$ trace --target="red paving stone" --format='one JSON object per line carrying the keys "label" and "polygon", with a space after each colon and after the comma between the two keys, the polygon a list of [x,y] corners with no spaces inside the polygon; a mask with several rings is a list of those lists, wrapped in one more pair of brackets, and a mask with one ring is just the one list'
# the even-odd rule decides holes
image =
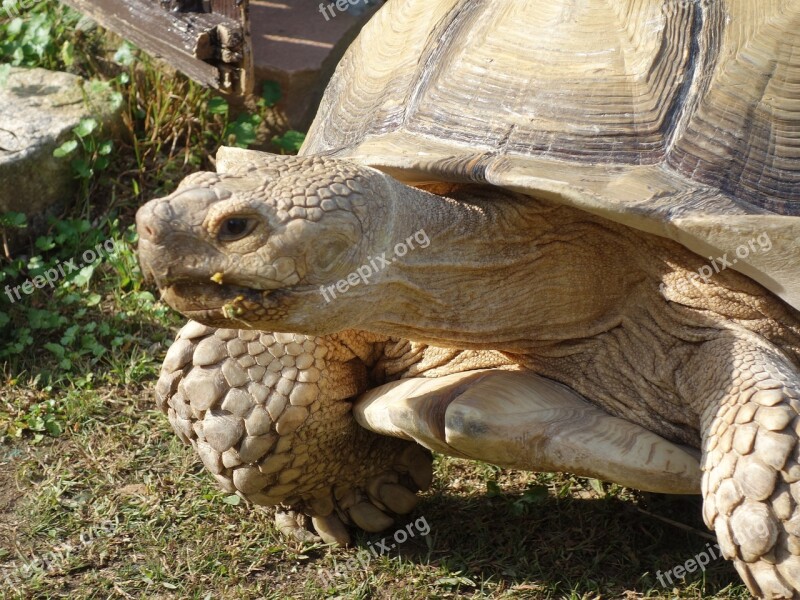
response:
{"label": "red paving stone", "polygon": [[357,34],[360,28],[378,7],[372,7],[359,17],[333,9],[336,16],[326,20],[319,10],[320,2],[312,0],[286,0],[282,2],[274,2],[263,0],[251,0],[250,5],[251,31],[256,75],[257,81],[272,80],[278,81],[284,94],[283,103],[292,126],[303,129],[309,124],[325,86],[336,64],[347,47]]}

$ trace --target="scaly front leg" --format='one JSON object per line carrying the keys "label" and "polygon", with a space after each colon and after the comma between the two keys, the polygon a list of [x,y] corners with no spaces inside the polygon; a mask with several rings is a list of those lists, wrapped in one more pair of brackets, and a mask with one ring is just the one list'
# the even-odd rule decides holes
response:
{"label": "scaly front leg", "polygon": [[705,401],[702,423],[703,439],[703,472],[704,517],[708,526],[716,532],[720,548],[726,558],[733,560],[738,571],[754,595],[764,598],[800,598],[800,448],[797,443],[800,426],[800,370],[785,354],[750,333],[705,343],[695,356],[683,384],[687,390],[701,392]]}
{"label": "scaly front leg", "polygon": [[414,443],[380,436],[359,427],[352,416],[350,399],[367,388],[367,366],[339,336],[320,337],[229,329],[215,329],[190,321],[180,332],[164,362],[156,391],[158,406],[168,415],[171,425],[184,442],[190,443],[223,489],[256,504],[270,506],[281,504],[296,512],[278,514],[277,521],[283,532],[298,528],[297,513],[309,515],[316,530],[326,542],[349,543],[346,525],[354,524],[368,531],[380,531],[392,525],[392,514],[408,514],[417,503],[416,490],[428,488],[432,478],[431,455]]}

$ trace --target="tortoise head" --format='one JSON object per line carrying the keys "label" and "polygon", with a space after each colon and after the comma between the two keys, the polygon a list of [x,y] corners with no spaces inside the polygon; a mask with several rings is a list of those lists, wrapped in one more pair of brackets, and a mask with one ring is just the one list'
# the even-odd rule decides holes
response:
{"label": "tortoise head", "polygon": [[187,316],[213,326],[286,330],[322,335],[360,324],[359,302],[336,302],[334,309],[321,310],[342,297],[345,291],[349,300],[368,295],[358,269],[364,265],[379,267],[378,252],[392,228],[392,212],[386,209],[393,193],[392,185],[404,187],[378,171],[343,160],[315,157],[271,157],[259,165],[245,164],[222,174],[204,172],[188,176],[172,195],[146,203],[138,212],[139,258],[145,276],[154,279],[167,303]]}

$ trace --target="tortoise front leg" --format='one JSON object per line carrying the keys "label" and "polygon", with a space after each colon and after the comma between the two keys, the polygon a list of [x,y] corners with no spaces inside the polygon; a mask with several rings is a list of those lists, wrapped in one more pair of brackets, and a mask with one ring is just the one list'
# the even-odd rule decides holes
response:
{"label": "tortoise front leg", "polygon": [[748,333],[739,337],[708,342],[698,351],[683,383],[687,390],[695,389],[705,400],[702,424],[703,440],[702,483],[705,523],[716,532],[719,545],[725,557],[734,561],[737,570],[754,595],[763,598],[795,598],[800,596],[800,447],[797,442],[800,429],[800,370],[784,354]]}
{"label": "tortoise front leg", "polygon": [[377,435],[358,426],[352,416],[350,399],[367,387],[367,366],[336,335],[324,338],[231,329],[215,329],[190,321],[179,333],[164,362],[156,390],[157,402],[182,440],[192,445],[222,488],[260,506],[284,505],[296,513],[278,513],[277,523],[284,533],[302,524],[295,517],[297,513],[309,515],[318,533],[327,542],[349,543],[350,539],[345,525],[354,524],[368,531],[380,531],[393,524],[392,514],[406,514],[416,506],[416,490],[428,488],[433,474],[430,454],[414,443]]}

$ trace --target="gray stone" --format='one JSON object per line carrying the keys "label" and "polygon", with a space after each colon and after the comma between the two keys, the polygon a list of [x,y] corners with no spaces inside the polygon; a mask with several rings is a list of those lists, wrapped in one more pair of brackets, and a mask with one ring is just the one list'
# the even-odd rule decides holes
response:
{"label": "gray stone", "polygon": [[46,224],[46,216],[60,210],[69,199],[78,182],[73,176],[70,157],[54,158],[53,151],[64,142],[74,137],[72,131],[84,118],[93,117],[104,127],[111,128],[119,116],[119,107],[114,107],[108,95],[93,90],[92,86],[75,75],[47,70],[12,67],[0,90],[0,213],[11,211],[26,213],[30,227],[24,234],[30,235]]}

